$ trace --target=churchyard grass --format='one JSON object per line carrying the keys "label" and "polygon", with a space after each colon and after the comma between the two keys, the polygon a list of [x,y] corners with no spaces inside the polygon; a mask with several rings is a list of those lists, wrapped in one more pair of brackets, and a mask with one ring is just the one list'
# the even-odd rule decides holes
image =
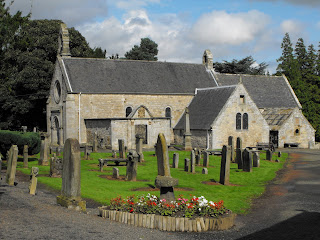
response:
{"label": "churchyard grass", "polygon": [[[260,168],[253,168],[253,172],[244,172],[238,169],[237,164],[231,162],[230,173],[230,185],[226,186],[218,184],[214,185],[206,184],[202,182],[219,182],[220,174],[220,156],[214,156],[210,155],[210,160],[208,170],[208,175],[202,174],[203,166],[196,166],[196,174],[188,173],[184,171],[184,158],[190,158],[190,152],[180,151],[170,151],[170,167],[172,164],[173,152],[179,153],[179,169],[170,168],[172,178],[179,178],[179,185],[175,187],[175,195],[177,199],[180,194],[187,198],[191,196],[203,196],[209,200],[216,201],[223,200],[226,207],[236,213],[241,214],[247,213],[253,199],[258,197],[264,192],[266,184],[276,176],[276,171],[281,169],[288,155],[284,152],[280,158],[274,154],[272,162],[266,160],[266,154],[261,152],[260,159]],[[112,153],[91,153],[90,158],[93,160],[81,160],[81,194],[82,198],[89,198],[103,204],[109,203],[110,199],[114,198],[120,195],[123,197],[134,195],[138,196],[149,192],[158,196],[160,191],[134,190],[140,188],[145,188],[150,186],[154,186],[154,182],[157,175],[157,160],[153,152],[144,152],[145,161],[138,164],[137,182],[133,182],[113,180],[98,177],[102,175],[108,175],[112,176],[112,170],[114,166],[105,166],[102,173],[99,171],[98,158],[111,158]],[[23,158],[20,157],[17,170],[29,175],[32,167],[35,166],[39,167],[38,182],[43,183],[56,190],[60,190],[62,181],[61,178],[49,178],[49,166],[38,166],[38,161],[32,161],[30,156],[28,169],[23,169]],[[118,166],[120,177],[126,174],[126,166]],[[179,188],[188,188],[192,191],[180,191]],[[276,159],[280,159],[280,163],[275,162]]]}

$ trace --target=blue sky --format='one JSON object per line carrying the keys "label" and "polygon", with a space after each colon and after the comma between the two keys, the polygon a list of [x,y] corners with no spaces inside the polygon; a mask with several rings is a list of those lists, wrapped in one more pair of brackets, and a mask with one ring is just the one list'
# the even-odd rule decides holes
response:
{"label": "blue sky", "polygon": [[281,54],[281,43],[285,32],[289,32],[291,39],[294,44],[299,37],[303,38],[306,45],[314,44],[317,50],[320,39],[320,0],[199,0],[195,1],[187,0],[57,0],[16,0],[11,8],[13,12],[19,9],[26,13],[30,11],[32,2],[32,19],[61,19],[70,27],[74,27],[85,36],[91,47],[101,47],[107,50],[108,55],[117,54],[123,56],[125,52],[131,49],[134,44],[139,44],[142,37],[149,37],[159,44],[159,61],[166,61],[201,63],[201,57],[205,49],[210,49],[214,56],[214,61],[241,59],[250,55],[259,63],[268,62],[270,72],[274,72],[277,65],[276,60]]}

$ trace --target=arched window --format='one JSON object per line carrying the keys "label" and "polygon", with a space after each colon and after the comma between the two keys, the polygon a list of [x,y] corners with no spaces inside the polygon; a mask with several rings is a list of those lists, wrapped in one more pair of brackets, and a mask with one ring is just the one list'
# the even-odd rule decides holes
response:
{"label": "arched window", "polygon": [[237,113],[236,116],[236,129],[238,129],[236,130],[241,129],[241,113]]}
{"label": "arched window", "polygon": [[170,118],[171,118],[171,108],[169,107],[168,106],[165,110],[165,117]]}
{"label": "arched window", "polygon": [[243,129],[248,129],[248,115],[249,114],[245,113],[243,115]]}
{"label": "arched window", "polygon": [[132,111],[132,107],[127,107],[126,110],[126,117],[128,117]]}

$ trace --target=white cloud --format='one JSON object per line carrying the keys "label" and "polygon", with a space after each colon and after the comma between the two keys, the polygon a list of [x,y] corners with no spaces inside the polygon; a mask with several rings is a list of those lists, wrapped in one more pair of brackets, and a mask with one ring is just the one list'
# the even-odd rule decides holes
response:
{"label": "white cloud", "polygon": [[239,45],[250,42],[256,38],[264,31],[266,26],[269,22],[269,17],[263,13],[255,10],[253,10],[246,13],[228,13],[224,11],[215,11],[202,15],[199,19],[194,25],[192,29],[191,35],[194,40],[206,44],[210,44],[214,45],[218,44]]}
{"label": "white cloud", "polygon": [[281,27],[282,35],[284,36],[285,33],[289,33],[290,37],[292,42],[294,42],[299,38],[308,38],[306,35],[305,28],[304,24],[296,20],[289,19],[282,22],[280,26]]}
{"label": "white cloud", "polygon": [[[141,9],[141,8],[153,3],[160,3],[160,0],[119,0],[114,2],[115,6],[121,9],[127,9],[125,10],[132,9]],[[114,1],[110,1],[111,4]]]}

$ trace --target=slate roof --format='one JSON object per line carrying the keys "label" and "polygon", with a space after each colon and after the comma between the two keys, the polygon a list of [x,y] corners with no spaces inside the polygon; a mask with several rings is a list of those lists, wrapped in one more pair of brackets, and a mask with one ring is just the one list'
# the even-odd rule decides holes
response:
{"label": "slate roof", "polygon": [[[230,86],[226,87],[221,87],[210,89],[202,90],[198,90],[197,93],[190,104],[189,107],[190,128],[194,130],[209,130],[211,127],[211,125],[219,114],[222,109],[231,95],[235,91],[236,86]],[[185,115],[183,115],[180,120],[177,124],[174,129],[184,129],[185,125]]]}
{"label": "slate roof", "polygon": [[282,126],[282,125],[291,115],[293,111],[293,109],[264,109],[264,111],[262,113],[263,116],[267,122],[270,126]]}
{"label": "slate roof", "polygon": [[234,85],[240,83],[240,75],[244,86],[255,103],[259,108],[291,108],[300,107],[295,99],[290,87],[287,83],[284,77],[274,76],[249,75],[229,74],[225,74],[215,73],[214,75],[216,80],[220,86]]}
{"label": "slate roof", "polygon": [[158,62],[139,61],[119,60],[93,59],[83,58],[62,58],[72,87],[72,92],[79,93],[142,93],[163,94],[167,93],[188,94],[194,94],[195,88],[213,87],[216,86],[212,77],[206,70],[205,66],[201,64]]}

